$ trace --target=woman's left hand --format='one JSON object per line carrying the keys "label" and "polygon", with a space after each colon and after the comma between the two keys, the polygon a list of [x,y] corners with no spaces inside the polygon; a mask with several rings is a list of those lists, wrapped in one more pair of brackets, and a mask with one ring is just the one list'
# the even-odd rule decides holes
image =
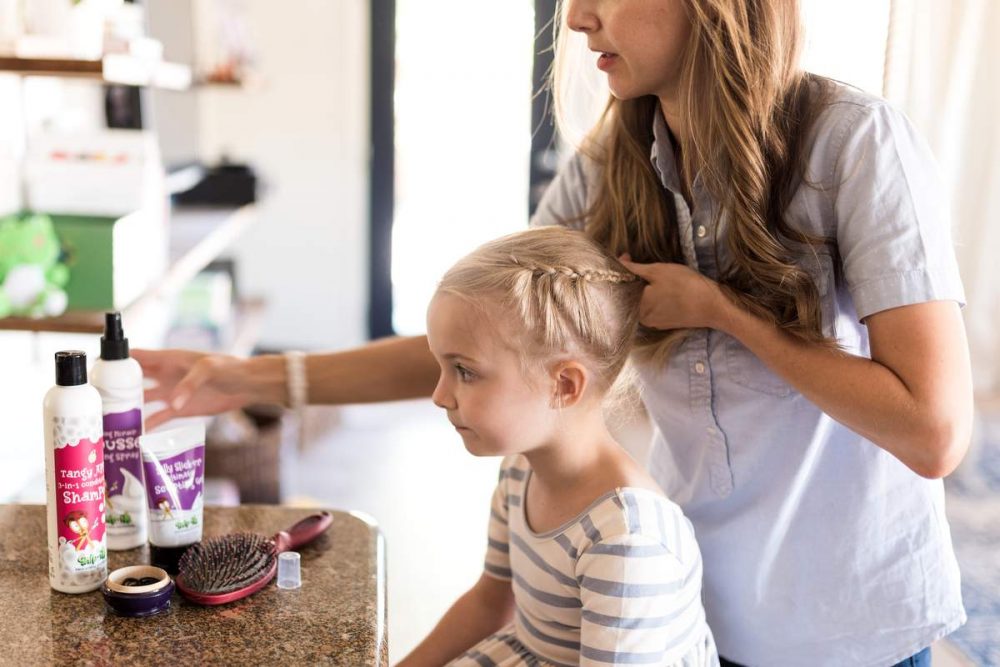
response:
{"label": "woman's left hand", "polygon": [[723,319],[728,302],[718,283],[682,264],[674,263],[659,263],[645,264],[633,262],[627,253],[619,258],[626,268],[647,281],[640,304],[640,323],[647,327],[662,330],[688,328],[719,328],[719,324]]}

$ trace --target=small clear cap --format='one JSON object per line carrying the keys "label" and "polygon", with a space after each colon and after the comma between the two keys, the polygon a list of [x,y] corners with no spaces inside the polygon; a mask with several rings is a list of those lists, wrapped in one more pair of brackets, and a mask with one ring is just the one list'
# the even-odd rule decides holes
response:
{"label": "small clear cap", "polygon": [[298,552],[284,552],[278,555],[277,580],[277,584],[278,588],[287,589],[295,589],[301,587],[300,556]]}

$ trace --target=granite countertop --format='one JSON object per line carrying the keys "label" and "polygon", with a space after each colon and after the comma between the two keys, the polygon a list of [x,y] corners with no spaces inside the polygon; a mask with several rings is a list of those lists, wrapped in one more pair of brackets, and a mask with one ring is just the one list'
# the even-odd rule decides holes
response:
{"label": "granite countertop", "polygon": [[[169,611],[147,618],[122,618],[107,610],[100,590],[73,596],[50,589],[47,571],[46,508],[42,505],[0,505],[0,660],[5,664],[107,665],[288,664],[387,665],[385,554],[383,537],[375,524],[360,514],[333,511],[333,523],[324,535],[300,549],[303,586],[296,590],[280,590],[273,583],[248,598],[222,606],[202,607],[190,603],[175,592]],[[205,508],[205,537],[246,530],[271,535],[312,513],[308,510],[269,506],[249,505],[236,508]],[[149,562],[148,546],[126,551],[110,552],[110,569]]]}

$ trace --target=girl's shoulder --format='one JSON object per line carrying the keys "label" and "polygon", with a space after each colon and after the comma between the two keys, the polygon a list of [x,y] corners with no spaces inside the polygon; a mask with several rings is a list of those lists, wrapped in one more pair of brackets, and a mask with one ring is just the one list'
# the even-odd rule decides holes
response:
{"label": "girl's shoulder", "polygon": [[498,481],[503,482],[506,478],[514,479],[518,481],[523,480],[530,467],[528,460],[522,454],[512,454],[504,457],[501,462],[498,477]]}
{"label": "girl's shoulder", "polygon": [[641,550],[652,548],[656,551],[675,556],[680,562],[690,562],[700,558],[692,525],[678,505],[670,500],[660,491],[642,487],[619,487],[587,514],[592,530],[585,530],[578,534],[579,542],[577,546],[580,553],[608,548],[612,545]]}

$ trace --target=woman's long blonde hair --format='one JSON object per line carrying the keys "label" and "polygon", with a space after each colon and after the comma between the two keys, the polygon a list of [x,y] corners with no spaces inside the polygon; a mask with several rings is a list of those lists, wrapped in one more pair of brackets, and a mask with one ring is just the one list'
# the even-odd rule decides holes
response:
{"label": "woman's long blonde hair", "polygon": [[[830,81],[799,70],[801,31],[798,0],[682,0],[691,26],[690,37],[682,59],[679,92],[682,177],[690,193],[695,174],[728,218],[723,238],[715,240],[728,251],[727,263],[720,266],[719,281],[727,295],[741,306],[805,340],[832,344],[823,334],[819,293],[809,273],[796,262],[827,240],[806,235],[786,224],[785,210],[798,185],[804,181],[804,137],[829,96]],[[659,100],[651,95],[627,100],[612,99],[580,149],[600,166],[600,176],[583,219],[586,231],[613,254],[629,253],[636,262],[684,262],[672,202],[650,163],[654,118],[660,111]],[[638,350],[663,360],[684,332],[643,330]],[[552,80],[559,115],[563,79],[558,54]],[[557,50],[566,44],[565,17],[561,10]]]}
{"label": "woman's long blonde hair", "polygon": [[553,226],[517,232],[486,243],[458,261],[441,279],[437,292],[459,296],[479,306],[514,338],[506,344],[519,352],[525,368],[537,367],[538,362],[568,354],[581,359],[593,373],[598,391],[603,395],[613,388],[629,356],[638,324],[639,305],[644,283],[585,233]]}

